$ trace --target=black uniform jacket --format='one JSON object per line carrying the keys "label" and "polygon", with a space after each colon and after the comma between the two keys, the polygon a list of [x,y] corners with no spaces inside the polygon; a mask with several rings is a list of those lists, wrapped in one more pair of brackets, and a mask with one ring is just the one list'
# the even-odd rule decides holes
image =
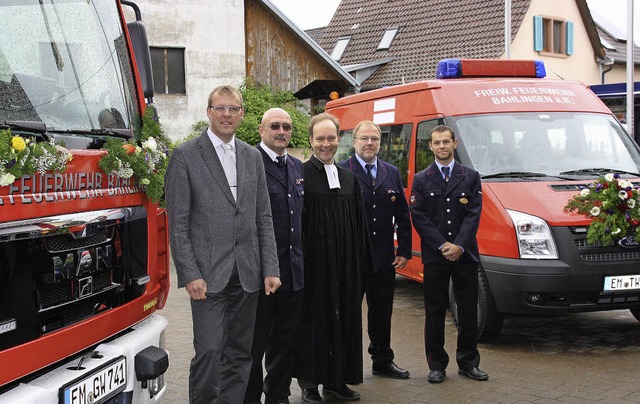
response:
{"label": "black uniform jacket", "polygon": [[456,162],[448,182],[443,179],[441,172],[435,163],[414,176],[410,201],[411,214],[413,225],[421,238],[422,260],[424,264],[431,263],[449,263],[438,249],[446,240],[460,246],[465,250],[464,254],[460,257],[460,261],[472,261],[479,262],[479,254],[476,238],[482,206],[482,196],[480,176],[477,172]]}
{"label": "black uniform jacket", "polygon": [[[352,157],[337,164],[353,172],[359,180],[364,201],[370,237],[373,249],[374,259],[377,271],[393,271],[391,264],[396,255],[411,259],[412,237],[409,210],[399,170],[394,166],[377,158],[377,174],[374,187],[371,183],[368,176],[355,156]],[[398,249],[394,252],[394,232],[397,232]]]}
{"label": "black uniform jacket", "polygon": [[287,179],[284,178],[279,168],[259,144],[257,148],[261,151],[264,163],[273,219],[273,224],[276,240],[282,286],[281,291],[296,291],[304,288],[304,266],[302,244],[302,229],[301,216],[304,205],[304,182],[302,161],[288,154],[286,163]]}

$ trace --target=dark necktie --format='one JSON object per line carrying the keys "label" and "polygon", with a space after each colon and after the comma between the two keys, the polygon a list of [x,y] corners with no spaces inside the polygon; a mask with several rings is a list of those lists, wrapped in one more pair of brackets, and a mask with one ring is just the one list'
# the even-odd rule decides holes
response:
{"label": "dark necktie", "polygon": [[442,169],[442,173],[444,174],[444,178],[445,182],[448,182],[449,180],[450,167],[446,166],[443,166]]}
{"label": "dark necktie", "polygon": [[373,164],[365,164],[366,171],[372,185],[375,185],[375,179],[373,176],[372,170],[374,166]]}
{"label": "dark necktie", "polygon": [[284,155],[282,156],[277,156],[276,159],[277,160],[276,164],[280,170],[286,180],[287,174],[285,159],[285,157]]}

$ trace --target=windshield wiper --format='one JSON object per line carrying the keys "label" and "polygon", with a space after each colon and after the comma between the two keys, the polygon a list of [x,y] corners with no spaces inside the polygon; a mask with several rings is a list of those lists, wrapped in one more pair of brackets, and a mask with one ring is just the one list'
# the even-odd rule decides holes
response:
{"label": "windshield wiper", "polygon": [[535,172],[527,172],[513,171],[511,172],[503,172],[492,174],[485,175],[481,177],[481,179],[498,178],[520,178],[543,177],[547,177],[547,174]]}
{"label": "windshield wiper", "polygon": [[79,134],[95,136],[111,136],[128,139],[132,138],[132,130],[128,129],[102,128],[100,129],[82,130],[72,129],[58,130],[54,130],[48,131],[52,133],[71,134]]}
{"label": "windshield wiper", "polygon": [[611,173],[626,174],[640,177],[640,173],[629,172],[627,171],[615,169],[605,168],[587,168],[583,169],[579,169],[566,171],[559,173],[562,175],[572,174],[577,175],[592,175],[594,174],[599,175]]}
{"label": "windshield wiper", "polygon": [[9,129],[21,131],[28,132],[41,135],[47,142],[50,138],[47,134],[47,129],[45,123],[36,121],[28,121],[0,120],[0,129]]}

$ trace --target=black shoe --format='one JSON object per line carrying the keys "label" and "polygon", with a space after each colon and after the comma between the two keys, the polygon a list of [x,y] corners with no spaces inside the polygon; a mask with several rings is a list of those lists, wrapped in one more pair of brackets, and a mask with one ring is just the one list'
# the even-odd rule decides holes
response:
{"label": "black shoe", "polygon": [[489,378],[487,373],[481,370],[477,367],[470,367],[463,369],[459,369],[458,374],[462,375],[474,380],[481,381],[485,381]]}
{"label": "black shoe", "polygon": [[330,386],[328,385],[323,387],[323,395],[331,395],[336,397],[341,400],[348,401],[355,401],[360,400],[360,394],[346,386],[346,384],[339,386]]}
{"label": "black shoe", "polygon": [[372,374],[397,379],[407,379],[410,375],[409,371],[406,370],[399,367],[392,361],[384,364],[374,364],[372,367]]}
{"label": "black shoe", "polygon": [[322,398],[319,393],[317,386],[316,388],[311,388],[307,389],[303,388],[301,390],[301,397],[303,402],[306,403],[322,403],[324,402]]}
{"label": "black shoe", "polygon": [[442,383],[444,380],[446,376],[446,371],[444,370],[433,370],[429,373],[428,378],[428,382],[431,383]]}

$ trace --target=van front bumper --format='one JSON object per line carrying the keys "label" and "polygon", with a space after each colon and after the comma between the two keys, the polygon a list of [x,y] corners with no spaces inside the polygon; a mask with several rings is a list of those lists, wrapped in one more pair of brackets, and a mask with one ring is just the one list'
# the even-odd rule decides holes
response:
{"label": "van front bumper", "polygon": [[604,292],[605,276],[640,275],[640,267],[637,262],[624,261],[601,263],[575,262],[571,265],[561,260],[534,260],[512,259],[489,256],[481,256],[481,263],[486,274],[498,311],[507,314],[546,315],[559,315],[567,313],[624,309],[640,309],[640,290],[617,292]]}

